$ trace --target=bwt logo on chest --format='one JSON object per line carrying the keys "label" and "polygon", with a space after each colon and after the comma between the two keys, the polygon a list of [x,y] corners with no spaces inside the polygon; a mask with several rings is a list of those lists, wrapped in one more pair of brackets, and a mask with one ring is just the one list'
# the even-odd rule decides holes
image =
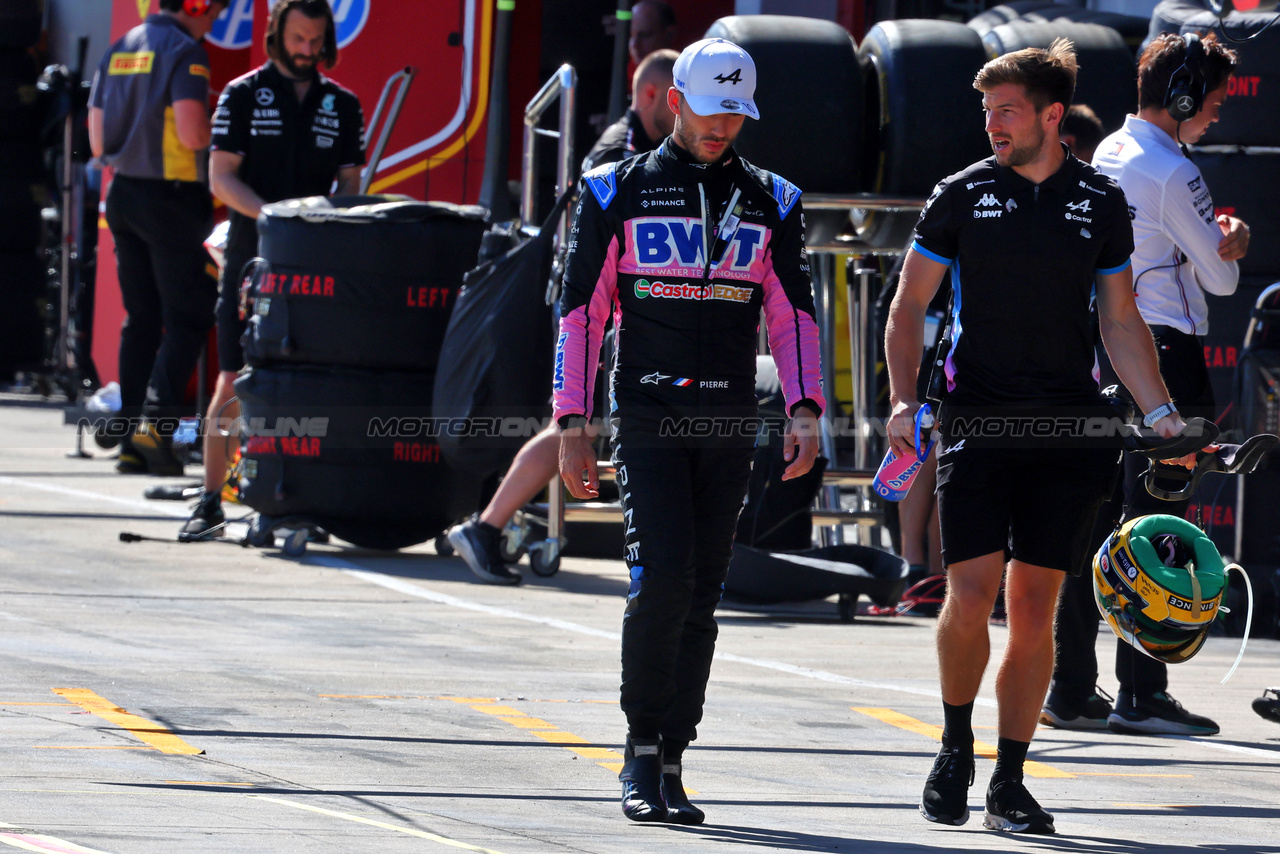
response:
{"label": "bwt logo on chest", "polygon": [[[703,253],[703,222],[694,218],[668,217],[647,217],[630,220],[631,240],[638,267],[665,268],[676,267],[701,269],[706,265]],[[717,270],[748,271],[761,256],[765,247],[766,228],[759,225],[741,223],[728,241],[721,241],[721,252],[713,259]]]}

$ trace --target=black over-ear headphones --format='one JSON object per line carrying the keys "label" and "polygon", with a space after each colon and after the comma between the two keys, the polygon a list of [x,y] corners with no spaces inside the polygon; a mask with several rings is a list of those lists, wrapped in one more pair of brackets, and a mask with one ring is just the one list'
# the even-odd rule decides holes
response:
{"label": "black over-ear headphones", "polygon": [[1171,74],[1163,104],[1171,117],[1180,123],[1189,120],[1197,114],[1204,102],[1206,81],[1203,71],[1203,47],[1198,34],[1189,33],[1183,36],[1186,47],[1183,64]]}

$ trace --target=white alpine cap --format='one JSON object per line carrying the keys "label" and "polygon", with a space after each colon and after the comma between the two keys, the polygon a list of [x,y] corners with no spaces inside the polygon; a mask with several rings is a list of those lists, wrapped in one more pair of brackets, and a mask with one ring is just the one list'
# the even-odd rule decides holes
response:
{"label": "white alpine cap", "polygon": [[756,83],[756,69],[753,60],[741,47],[723,39],[713,38],[695,42],[684,49],[675,63],[673,70],[673,81],[676,89],[683,94],[691,110],[697,115],[706,116],[721,113],[741,114],[759,120],[759,114],[753,99]]}

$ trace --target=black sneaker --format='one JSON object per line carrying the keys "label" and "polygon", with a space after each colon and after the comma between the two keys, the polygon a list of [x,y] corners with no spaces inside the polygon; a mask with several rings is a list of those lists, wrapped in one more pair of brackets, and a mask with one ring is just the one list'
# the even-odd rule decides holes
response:
{"label": "black sneaker", "polygon": [[217,492],[207,492],[202,494],[190,517],[180,530],[178,537],[180,542],[192,542],[224,536],[226,521],[221,505],[221,495]]}
{"label": "black sneaker", "polygon": [[447,539],[472,572],[483,581],[493,584],[514,585],[521,583],[523,577],[513,570],[503,561],[499,548],[500,529],[479,521],[478,514],[474,514],[468,521],[448,530]]}
{"label": "black sneaker", "polygon": [[1018,833],[1045,834],[1055,834],[1054,817],[1042,808],[1027,790],[1021,780],[1003,780],[991,783],[986,796],[986,812],[984,818],[984,826],[989,829]]}
{"label": "black sneaker", "polygon": [[634,740],[628,737],[624,755],[624,765],[618,779],[622,782],[622,810],[628,819],[638,822],[659,822],[668,819],[668,811],[662,788],[663,767],[661,740]]}
{"label": "black sneaker", "polygon": [[973,784],[975,772],[972,750],[958,747],[943,747],[938,754],[926,782],[919,811],[928,821],[959,826],[965,824],[970,816],[967,801],[968,788]]}
{"label": "black sneaker", "polygon": [[1273,722],[1280,723],[1280,688],[1273,687],[1265,690],[1262,696],[1252,701],[1252,707],[1255,712],[1262,717]]}
{"label": "black sneaker", "polygon": [[1095,688],[1086,698],[1070,697],[1065,691],[1051,690],[1046,699],[1039,718],[1040,723],[1058,728],[1072,730],[1103,730],[1108,728],[1108,717],[1112,712],[1112,698]]}
{"label": "black sneaker", "polygon": [[1108,727],[1112,732],[1134,734],[1215,735],[1221,730],[1212,719],[1188,712],[1181,704],[1165,692],[1160,692],[1147,696],[1135,696],[1123,690],[1118,693],[1114,710],[1108,717]]}
{"label": "black sneaker", "polygon": [[662,768],[661,791],[667,809],[666,822],[688,825],[701,825],[705,819],[705,813],[689,801],[682,782],[682,765],[678,764],[664,764]]}

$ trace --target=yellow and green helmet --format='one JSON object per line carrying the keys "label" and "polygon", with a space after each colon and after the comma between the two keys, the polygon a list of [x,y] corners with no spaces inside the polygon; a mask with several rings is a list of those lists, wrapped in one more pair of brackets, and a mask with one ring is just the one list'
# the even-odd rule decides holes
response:
{"label": "yellow and green helmet", "polygon": [[1169,664],[1189,660],[1200,650],[1223,601],[1227,587],[1223,561],[1212,541],[1195,524],[1171,515],[1148,515],[1126,522],[1104,542],[1093,559],[1094,597],[1102,616],[1116,635],[1151,657]]}

